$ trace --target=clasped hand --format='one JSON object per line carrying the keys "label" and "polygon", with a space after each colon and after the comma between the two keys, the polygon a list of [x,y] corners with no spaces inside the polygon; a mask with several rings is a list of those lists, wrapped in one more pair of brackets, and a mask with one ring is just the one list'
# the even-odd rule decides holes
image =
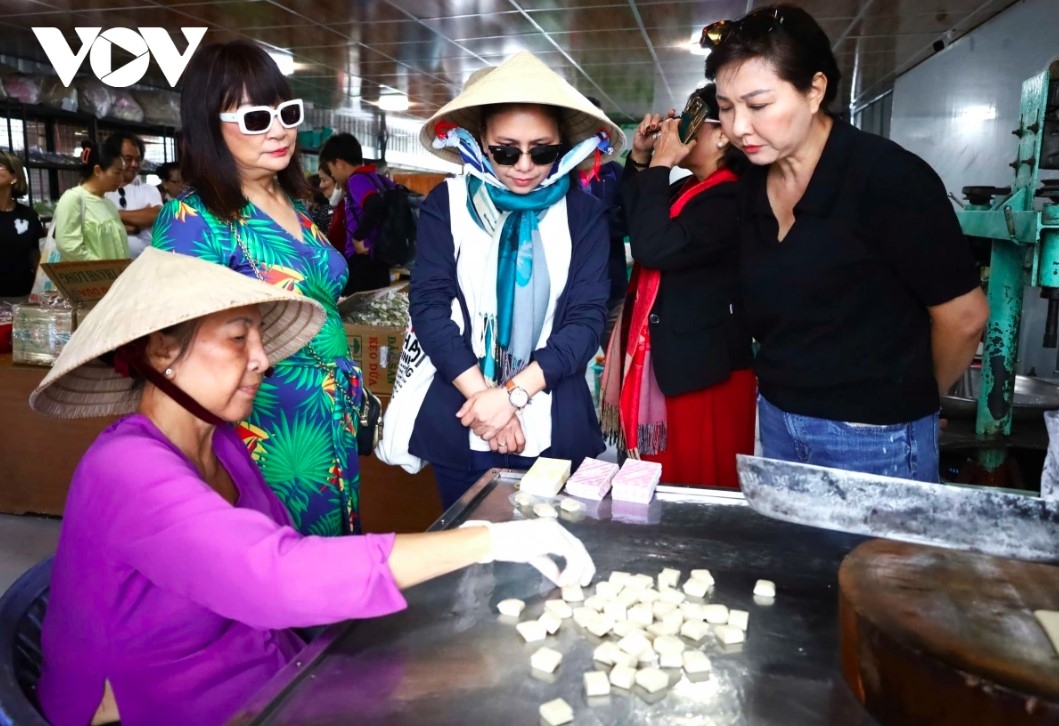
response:
{"label": "clasped hand", "polygon": [[525,448],[525,438],[515,409],[509,401],[507,392],[501,388],[489,388],[474,394],[468,398],[456,414],[464,426],[471,429],[473,433],[489,443],[491,450],[506,454],[520,454]]}

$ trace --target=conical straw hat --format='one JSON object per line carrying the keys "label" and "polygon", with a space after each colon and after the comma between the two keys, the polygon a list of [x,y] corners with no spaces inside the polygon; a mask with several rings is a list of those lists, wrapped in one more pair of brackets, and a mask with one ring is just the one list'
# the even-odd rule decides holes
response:
{"label": "conical straw hat", "polygon": [[326,315],[322,306],[298,293],[288,292],[215,264],[185,255],[148,248],[117,279],[111,288],[75,330],[49,373],[30,397],[30,406],[36,411],[60,418],[82,418],[125,414],[135,411],[141,396],[132,379],[122,376],[98,358],[123,345],[170,326],[221,311],[256,304],[262,307],[262,343],[271,364],[286,358],[304,346],[322,328]]}
{"label": "conical straw hat", "polygon": [[605,114],[574,87],[530,53],[523,51],[488,72],[468,83],[460,94],[436,113],[425,123],[420,132],[420,141],[428,150],[447,161],[460,165],[464,163],[454,148],[437,149],[432,146],[436,135],[435,128],[439,121],[446,121],[466,129],[477,138],[480,134],[481,106],[512,103],[558,106],[563,109],[561,130],[565,139],[573,146],[601,130],[605,130],[614,150],[607,158],[617,155],[625,145],[625,134]]}

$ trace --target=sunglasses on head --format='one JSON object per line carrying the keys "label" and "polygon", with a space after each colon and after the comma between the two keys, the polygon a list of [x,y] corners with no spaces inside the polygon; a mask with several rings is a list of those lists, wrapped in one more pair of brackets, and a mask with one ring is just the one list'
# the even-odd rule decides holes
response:
{"label": "sunglasses on head", "polygon": [[493,160],[498,164],[504,166],[510,166],[516,164],[523,154],[528,154],[533,164],[540,166],[553,164],[559,157],[564,147],[560,144],[554,145],[542,145],[531,147],[527,152],[516,146],[506,145],[489,145],[488,149]]}
{"label": "sunglasses on head", "polygon": [[304,111],[302,99],[293,99],[282,103],[275,107],[265,106],[243,106],[233,112],[219,113],[220,120],[227,122],[238,122],[241,133],[248,134],[261,134],[267,132],[271,127],[274,119],[278,119],[283,128],[292,128],[301,124],[304,119]]}
{"label": "sunglasses on head", "polygon": [[730,38],[737,36],[741,37],[764,36],[781,26],[784,20],[782,8],[769,8],[753,12],[738,20],[723,20],[712,23],[703,28],[700,38],[700,48],[713,49],[718,47]]}

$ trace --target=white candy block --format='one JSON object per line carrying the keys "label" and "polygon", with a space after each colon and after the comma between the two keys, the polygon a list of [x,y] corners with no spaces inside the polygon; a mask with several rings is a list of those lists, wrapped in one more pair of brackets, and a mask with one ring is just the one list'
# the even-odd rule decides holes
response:
{"label": "white candy block", "polygon": [[628,587],[622,589],[614,600],[623,603],[626,607],[630,607],[638,602],[641,594],[640,590],[635,589]]}
{"label": "white candy block", "polygon": [[728,610],[727,606],[720,604],[708,604],[703,606],[703,612],[706,622],[715,625],[726,624],[728,620]]}
{"label": "white candy block", "polygon": [[660,600],[653,603],[651,606],[654,617],[660,619],[666,615],[678,609],[678,605],[670,602]]}
{"label": "white candy block", "polygon": [[582,627],[587,627],[588,623],[594,619],[600,614],[590,608],[584,607],[572,608],[572,617],[575,623]]}
{"label": "white candy block", "polygon": [[644,636],[637,634],[631,634],[622,638],[617,644],[619,649],[632,655],[638,656],[645,651],[652,649],[652,643]]}
{"label": "white candy block", "polygon": [[696,580],[707,583],[708,585],[712,586],[715,582],[714,578],[708,569],[695,569],[690,571],[690,578]]}
{"label": "white candy block", "polygon": [[569,704],[561,698],[558,698],[541,705],[539,709],[539,714],[542,720],[549,726],[561,726],[569,723],[573,721],[573,710]]}
{"label": "white candy block", "polygon": [[686,599],[685,593],[679,590],[668,588],[659,591],[659,600],[671,603],[678,605]]}
{"label": "white candy block", "polygon": [[549,600],[544,603],[545,611],[550,613],[561,619],[571,618],[572,614],[572,609],[569,604],[562,600]]}
{"label": "white candy block", "polygon": [[641,573],[633,576],[627,585],[636,589],[642,590],[654,587],[655,582],[653,578],[647,575]]}
{"label": "white candy block", "polygon": [[539,518],[558,518],[558,512],[554,506],[549,503],[543,502],[533,505],[532,509],[535,515]]}
{"label": "white candy block", "polygon": [[730,610],[727,625],[735,627],[745,632],[747,631],[749,614],[747,611],[735,610]]}
{"label": "white candy block", "polygon": [[689,596],[699,598],[704,598],[709,590],[711,586],[700,580],[690,579],[683,585],[683,591]]}
{"label": "white candy block", "polygon": [[608,579],[612,583],[619,586],[624,586],[632,576],[630,573],[621,571],[613,571]]}
{"label": "white candy block", "polygon": [[560,503],[560,508],[564,511],[570,513],[575,513],[583,510],[583,505],[575,499],[571,498],[563,498]]}
{"label": "white candy block", "polygon": [[638,656],[632,655],[618,649],[618,654],[615,659],[615,666],[622,666],[629,667],[634,669],[638,667],[639,663],[639,659]]}
{"label": "white candy block", "polygon": [[556,496],[570,476],[571,462],[567,460],[553,459],[539,456],[530,469],[522,478],[520,484],[520,490],[536,496],[547,497],[552,497]]}
{"label": "white candy block", "polygon": [[718,625],[714,626],[714,633],[718,640],[725,645],[731,645],[744,642],[745,638],[745,632],[734,626],[726,625]]}
{"label": "white candy block", "polygon": [[696,643],[700,642],[710,634],[712,628],[707,624],[697,620],[692,620],[684,622],[680,629],[680,635]]}
{"label": "white candy block", "polygon": [[683,652],[675,652],[673,653],[663,653],[659,654],[659,667],[663,668],[678,669],[683,667]]}
{"label": "white candy block", "polygon": [[657,621],[646,629],[648,633],[656,637],[668,635],[678,635],[681,625],[675,625],[661,621]]}
{"label": "white candy block", "polygon": [[660,622],[672,628],[676,631],[678,631],[684,621],[683,613],[679,610],[675,610],[661,617]]}
{"label": "white candy block", "polygon": [[659,657],[657,653],[652,650],[646,650],[638,656],[636,667],[641,668],[658,665]]}
{"label": "white candy block", "polygon": [[547,630],[538,620],[531,620],[524,622],[518,623],[515,627],[526,642],[537,642],[543,640],[547,637]]}
{"label": "white candy block", "polygon": [[767,580],[758,580],[755,585],[752,595],[763,598],[775,598],[776,590],[774,582]]}
{"label": "white candy block", "polygon": [[514,617],[518,617],[525,607],[525,603],[521,600],[517,599],[506,599],[497,603],[497,610],[503,615]]}
{"label": "white candy block", "polygon": [[519,491],[514,498],[515,503],[520,506],[531,506],[535,501],[534,496],[524,491]]}
{"label": "white candy block", "polygon": [[617,623],[619,621],[627,621],[627,607],[621,602],[617,600],[613,600],[605,603],[603,610],[604,614],[608,616]]}
{"label": "white candy block", "polygon": [[614,621],[606,615],[598,614],[584,627],[587,631],[598,637],[603,637],[609,633],[614,625]]}
{"label": "white candy block", "polygon": [[618,660],[620,656],[623,660],[623,653],[613,641],[605,641],[595,648],[593,652],[593,660],[606,665],[614,665]]}
{"label": "white candy block", "polygon": [[615,599],[621,591],[622,586],[613,582],[607,580],[603,580],[595,584],[595,596],[599,597],[607,601]]}
{"label": "white candy block", "polygon": [[554,672],[561,662],[563,657],[561,653],[548,647],[542,647],[532,654],[530,660],[532,668],[546,673],[550,673]]}
{"label": "white candy block", "polygon": [[609,681],[614,686],[628,690],[634,685],[636,678],[636,669],[632,667],[623,665],[616,665],[611,671],[609,675]]}
{"label": "white candy block", "polygon": [[626,619],[627,620],[615,620],[611,633],[618,638],[624,637],[631,632],[643,632],[639,626]]}
{"label": "white candy block", "polygon": [[582,588],[577,585],[568,585],[570,586],[563,587],[561,591],[562,599],[567,602],[583,602],[585,598]]}
{"label": "white candy block", "polygon": [[656,637],[652,645],[655,652],[661,655],[667,653],[682,653],[686,648],[684,641],[680,638],[676,636],[665,635]]}
{"label": "white candy block", "polygon": [[687,650],[682,654],[684,670],[690,675],[712,672],[712,665],[705,653],[697,650]]}
{"label": "white candy block", "polygon": [[572,495],[597,501],[602,500],[610,490],[612,480],[619,470],[618,464],[586,458],[575,472],[571,475],[566,484],[566,492]]}
{"label": "white candy block", "polygon": [[669,686],[669,676],[663,671],[658,668],[652,667],[637,670],[635,682],[649,693],[655,693]]}
{"label": "white candy block", "polygon": [[539,618],[538,620],[545,628],[548,634],[551,635],[555,634],[560,628],[562,624],[562,618],[547,611],[545,611]]}
{"label": "white candy block", "polygon": [[646,589],[640,595],[640,602],[645,602],[650,603],[659,599],[659,592],[651,586]]}
{"label": "white candy block", "polygon": [[652,625],[654,621],[654,616],[652,606],[648,604],[637,604],[628,609],[627,613],[627,617],[630,622],[646,627]]}
{"label": "white candy block", "polygon": [[685,620],[694,620],[705,621],[705,614],[703,609],[703,605],[691,602],[684,602],[679,606],[681,611],[684,615]]}
{"label": "white candy block", "polygon": [[662,590],[666,588],[676,588],[679,583],[681,572],[678,570],[670,568],[664,568],[658,576],[657,580],[658,584],[658,589]]}
{"label": "white candy block", "polygon": [[602,671],[591,671],[585,673],[583,677],[586,697],[590,697],[607,696],[610,692],[610,682],[607,673]]}
{"label": "white candy block", "polygon": [[584,600],[583,605],[584,607],[588,607],[598,612],[602,612],[604,607],[609,601],[597,596],[589,596]]}

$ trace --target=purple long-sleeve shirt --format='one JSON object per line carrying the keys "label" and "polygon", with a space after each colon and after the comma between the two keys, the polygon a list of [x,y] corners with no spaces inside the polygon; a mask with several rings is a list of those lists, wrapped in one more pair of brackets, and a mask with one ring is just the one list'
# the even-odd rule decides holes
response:
{"label": "purple long-sleeve shirt", "polygon": [[291,528],[287,512],[262,479],[235,430],[225,426],[215,430],[213,449],[240,493],[234,507],[204,482],[191,462],[144,416],[132,415],[108,427],[87,451],[73,476],[52,574],[50,600],[42,631],[44,662],[38,692],[43,711],[55,726],[83,726],[90,721],[102,697],[105,679],[111,681],[123,725],[223,724],[305,644],[288,628],[385,615],[407,606],[387,564],[394,535],[372,535],[338,538],[304,537]]}

